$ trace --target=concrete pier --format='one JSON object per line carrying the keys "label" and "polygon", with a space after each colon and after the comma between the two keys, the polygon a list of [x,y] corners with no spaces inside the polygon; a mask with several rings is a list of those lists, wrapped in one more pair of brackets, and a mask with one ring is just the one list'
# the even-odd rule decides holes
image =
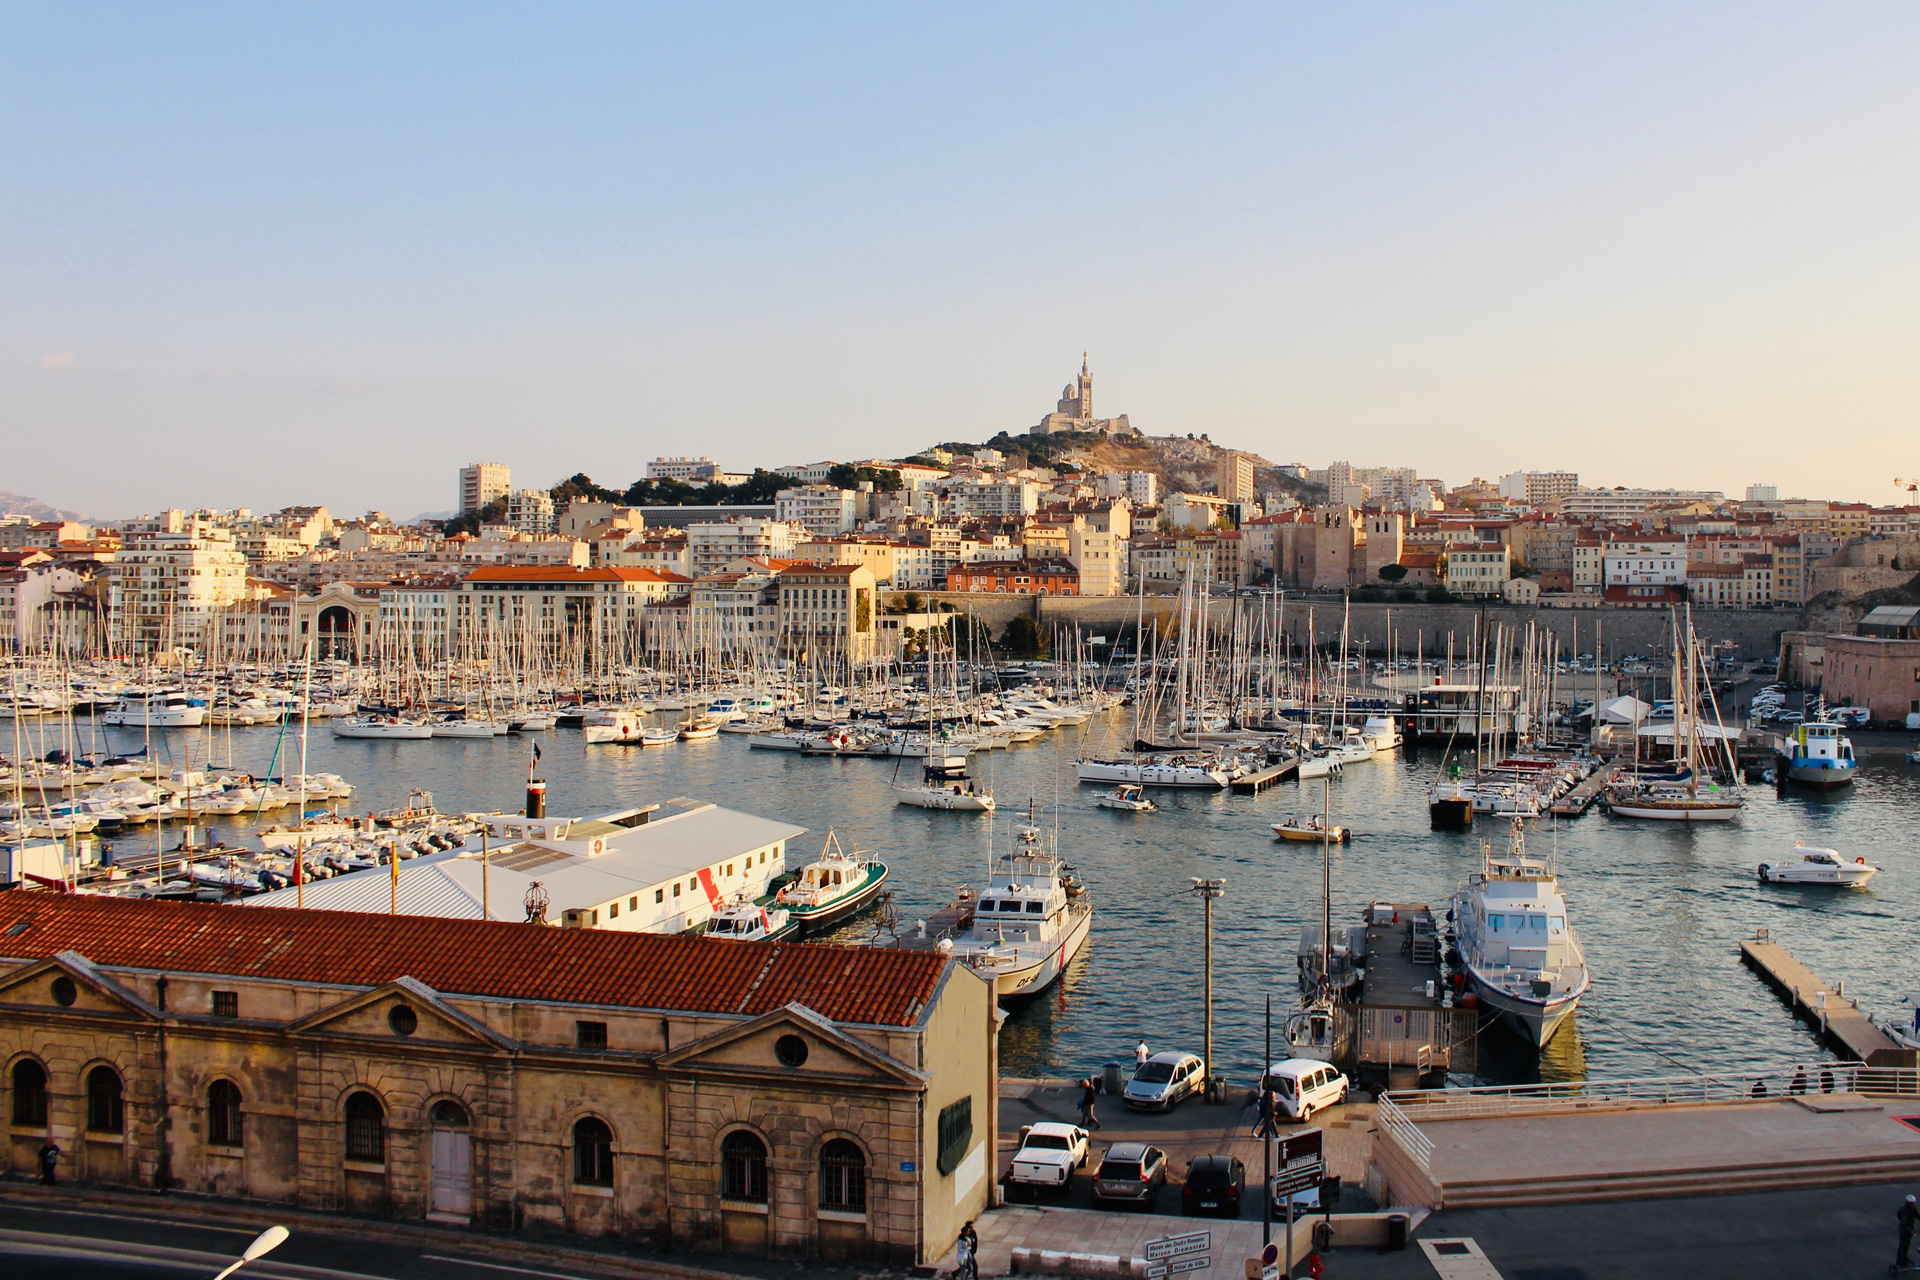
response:
{"label": "concrete pier", "polygon": [[1903,1049],[1877,1027],[1837,988],[1832,987],[1761,930],[1759,937],[1739,943],[1743,961],[1763,978],[1797,1014],[1819,1028],[1823,1038],[1836,1050],[1871,1066],[1916,1066],[1914,1051]]}

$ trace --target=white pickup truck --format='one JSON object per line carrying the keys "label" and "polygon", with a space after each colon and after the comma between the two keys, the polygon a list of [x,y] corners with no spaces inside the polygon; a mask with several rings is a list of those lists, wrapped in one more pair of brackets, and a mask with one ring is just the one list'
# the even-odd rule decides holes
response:
{"label": "white pickup truck", "polygon": [[1069,1187],[1075,1169],[1085,1166],[1088,1158],[1089,1136],[1085,1130],[1068,1124],[1048,1122],[1036,1124],[1026,1131],[1021,1147],[1013,1159],[1010,1181],[1013,1185],[1026,1187],[1037,1193],[1041,1190],[1063,1192]]}

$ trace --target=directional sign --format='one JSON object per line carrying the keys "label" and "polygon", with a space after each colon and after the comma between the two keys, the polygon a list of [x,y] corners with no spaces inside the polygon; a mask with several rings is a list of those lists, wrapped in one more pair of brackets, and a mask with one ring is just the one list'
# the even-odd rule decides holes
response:
{"label": "directional sign", "polygon": [[1211,1231],[1205,1230],[1159,1238],[1145,1242],[1146,1258],[1152,1263],[1198,1253],[1209,1253],[1212,1247]]}
{"label": "directional sign", "polygon": [[1163,1280],[1167,1273],[1167,1266],[1164,1262],[1148,1266],[1144,1273],[1147,1280]]}
{"label": "directional sign", "polygon": [[1317,1165],[1287,1170],[1275,1176],[1271,1186],[1271,1194],[1277,1199],[1309,1190],[1318,1186],[1323,1178],[1323,1166]]}
{"label": "directional sign", "polygon": [[1183,1257],[1172,1260],[1168,1265],[1169,1272],[1173,1274],[1189,1273],[1210,1268],[1212,1264],[1210,1256],[1203,1254],[1197,1256]]}

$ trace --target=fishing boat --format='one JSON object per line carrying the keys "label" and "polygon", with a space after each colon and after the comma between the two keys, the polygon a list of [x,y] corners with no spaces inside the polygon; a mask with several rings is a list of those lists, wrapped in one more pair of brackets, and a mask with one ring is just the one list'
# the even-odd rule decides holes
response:
{"label": "fishing boat", "polygon": [[889,873],[886,864],[857,851],[850,853],[842,849],[834,832],[829,831],[820,857],[800,868],[793,880],[776,893],[776,902],[786,910],[795,926],[804,934],[819,933],[875,904]]}
{"label": "fishing boat", "polygon": [[1817,789],[1835,789],[1852,783],[1859,769],[1850,740],[1843,731],[1843,726],[1821,716],[1796,726],[1778,746],[1776,773],[1790,783]]}
{"label": "fishing boat", "polygon": [[796,933],[800,924],[785,907],[770,906],[747,900],[743,895],[715,910],[705,927],[705,936],[725,941],[774,941]]}
{"label": "fishing boat", "polygon": [[923,767],[924,777],[921,785],[894,788],[897,803],[929,809],[977,812],[992,812],[996,807],[992,792],[979,790],[967,771],[967,756],[928,756]]}
{"label": "fishing boat", "polygon": [[1096,807],[1108,808],[1126,812],[1156,812],[1156,804],[1145,795],[1144,787],[1136,784],[1123,784],[1099,795],[1095,800]]}
{"label": "fishing boat", "polygon": [[1867,863],[1864,857],[1856,857],[1850,862],[1833,849],[1805,845],[1796,841],[1792,856],[1775,863],[1761,863],[1758,868],[1758,878],[1763,883],[1806,884],[1851,887],[1863,886],[1882,868]]}
{"label": "fishing boat", "polygon": [[1490,841],[1483,844],[1483,866],[1456,891],[1450,914],[1460,964],[1475,993],[1536,1048],[1546,1045],[1575,1009],[1590,985],[1590,974],[1551,866],[1526,854],[1522,820],[1513,821],[1506,855],[1496,856]]}
{"label": "fishing boat", "polygon": [[1328,825],[1320,815],[1310,815],[1304,818],[1296,815],[1283,822],[1269,824],[1277,837],[1282,841],[1319,842],[1325,840],[1337,843],[1344,843],[1351,839],[1351,829],[1341,825]]}
{"label": "fishing boat", "polygon": [[999,1001],[1029,999],[1052,985],[1085,945],[1090,931],[1093,907],[1084,887],[1035,826],[1027,825],[1019,829],[1011,849],[997,861],[988,882],[979,893],[970,930],[962,936],[942,940],[939,945],[992,983]]}

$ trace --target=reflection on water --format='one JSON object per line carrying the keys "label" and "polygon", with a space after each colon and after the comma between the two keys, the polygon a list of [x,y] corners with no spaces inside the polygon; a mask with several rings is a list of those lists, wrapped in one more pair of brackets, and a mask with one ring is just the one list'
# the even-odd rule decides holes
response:
{"label": "reflection on water", "polygon": [[[1246,1079],[1260,1064],[1263,996],[1274,993],[1277,1014],[1294,1008],[1294,948],[1300,926],[1320,916],[1320,849],[1273,841],[1267,825],[1290,813],[1319,813],[1323,784],[1282,784],[1257,799],[1201,792],[1159,793],[1160,813],[1141,815],[1098,809],[1072,775],[1075,755],[1114,747],[1132,726],[1125,713],[1021,747],[976,758],[975,769],[1003,803],[995,817],[896,806],[893,762],[813,759],[748,749],[740,735],[662,748],[585,747],[573,730],[541,735],[552,813],[586,813],[686,795],[807,826],[796,851],[811,856],[828,830],[890,863],[902,929],[951,900],[958,885],[983,883],[991,841],[1003,848],[1030,798],[1050,831],[1057,811],[1062,851],[1089,886],[1096,909],[1092,944],[1061,985],[1008,1017],[1002,1039],[1005,1070],[1018,1075],[1081,1075],[1130,1056],[1134,1043],[1199,1051],[1202,1037],[1202,913],[1187,877],[1224,877],[1228,887],[1215,909],[1215,1055],[1230,1078]],[[1919,777],[1896,756],[1869,757],[1852,792],[1830,795],[1750,789],[1748,809],[1736,823],[1693,826],[1590,817],[1531,830],[1529,851],[1554,855],[1595,980],[1578,1017],[1537,1059],[1502,1030],[1487,1031],[1481,1073],[1500,1079],[1649,1076],[1820,1056],[1813,1034],[1737,962],[1736,942],[1763,925],[1805,962],[1883,1017],[1904,1017],[1901,993],[1920,987],[1913,923],[1920,918]],[[1370,899],[1443,905],[1498,831],[1431,833],[1423,800],[1441,753],[1430,751],[1351,765],[1330,785],[1334,820],[1356,828],[1352,843],[1332,850],[1335,924],[1356,922]],[[337,772],[359,785],[353,812],[402,804],[410,787],[432,790],[443,810],[519,807],[529,748],[523,740],[337,741],[317,723],[310,739],[310,769]],[[1886,867],[1867,892],[1758,885],[1755,866],[1788,850],[1798,837]],[[231,732],[235,763],[258,770],[279,750],[283,768],[297,768],[297,742],[265,727]],[[224,756],[228,733],[155,733],[155,755],[176,761],[188,742],[195,761]],[[144,734],[113,730],[115,746],[138,748]],[[853,923],[844,936],[870,939],[871,923]],[[156,843],[149,831],[130,838],[143,853]]]}

